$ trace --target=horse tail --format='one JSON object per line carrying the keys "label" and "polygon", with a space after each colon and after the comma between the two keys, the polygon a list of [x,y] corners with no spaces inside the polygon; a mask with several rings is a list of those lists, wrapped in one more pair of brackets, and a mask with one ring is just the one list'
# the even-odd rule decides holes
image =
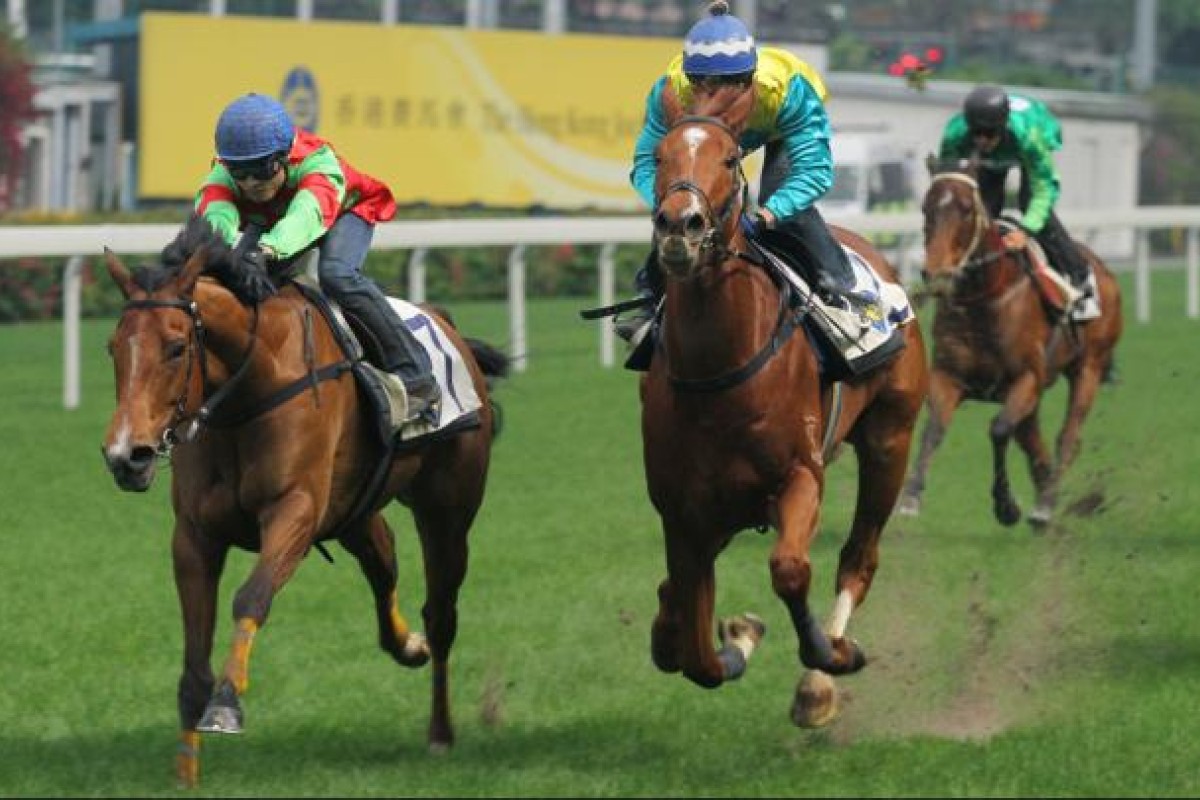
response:
{"label": "horse tail", "polygon": [[511,357],[496,347],[476,338],[470,337],[463,337],[485,378],[489,396],[487,401],[493,410],[493,436],[497,437],[501,433],[503,416],[501,405],[491,396],[494,387],[498,380],[506,377],[510,374],[512,361]]}

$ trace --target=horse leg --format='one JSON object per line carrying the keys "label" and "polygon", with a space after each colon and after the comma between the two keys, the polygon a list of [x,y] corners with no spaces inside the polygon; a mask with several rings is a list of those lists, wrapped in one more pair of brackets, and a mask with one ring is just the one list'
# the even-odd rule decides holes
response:
{"label": "horse leg", "polygon": [[659,587],[659,610],[652,625],[651,649],[655,664],[665,672],[681,671],[688,679],[705,688],[715,688],[725,681],[739,678],[756,641],[740,624],[722,632],[728,639],[719,656],[713,645],[715,582],[714,562],[716,554],[697,542],[716,541],[680,524],[663,521],[668,576]]}
{"label": "horse leg", "polygon": [[1056,456],[1052,470],[1039,495],[1037,512],[1042,511],[1047,522],[1057,501],[1058,488],[1061,478],[1078,454],[1082,426],[1091,409],[1104,376],[1105,364],[1089,361],[1075,374],[1068,375],[1068,402],[1064,423],[1056,442]]}
{"label": "horse leg", "polygon": [[1051,458],[1042,438],[1038,411],[1036,410],[1020,422],[1014,434],[1018,444],[1026,455],[1031,478],[1033,482],[1037,498],[1035,506],[1028,516],[1029,522],[1036,526],[1049,522],[1052,512],[1053,501],[1047,506],[1047,492],[1052,474]]}
{"label": "horse leg", "polygon": [[922,433],[919,454],[896,507],[897,513],[908,516],[919,515],[922,494],[925,487],[926,476],[933,453],[941,444],[954,413],[962,401],[963,393],[961,386],[944,372],[934,371],[931,378],[927,408],[928,414]]}
{"label": "horse leg", "polygon": [[422,547],[426,594],[422,613],[432,661],[432,693],[431,714],[427,738],[430,752],[444,753],[453,745],[455,736],[450,713],[448,686],[448,666],[449,654],[457,633],[457,599],[468,567],[468,549],[467,536],[482,497],[482,482],[476,497],[470,502],[461,500],[436,506],[424,503],[414,503],[413,512]]}
{"label": "horse leg", "polygon": [[1036,413],[1039,397],[1039,382],[1033,372],[1026,372],[1017,379],[1009,390],[1002,408],[991,423],[989,433],[993,447],[993,482],[992,491],[995,518],[1004,526],[1013,526],[1021,518],[1021,508],[1013,496],[1007,472],[1007,448],[1015,429],[1029,416]]}
{"label": "horse leg", "polygon": [[233,643],[214,693],[209,701],[198,727],[202,732],[225,733],[238,733],[242,732],[243,714],[239,699],[249,686],[248,663],[255,636],[265,622],[274,596],[294,573],[309,548],[315,528],[314,502],[308,494],[294,491],[275,504],[261,516],[263,533],[259,557],[250,575],[235,594],[233,603],[234,625]]}
{"label": "horse leg", "polygon": [[380,648],[400,664],[407,667],[419,667],[428,662],[430,654],[425,637],[419,632],[411,631],[407,621],[399,610],[396,588],[398,573],[394,543],[394,535],[383,515],[376,513],[364,523],[343,535],[341,543],[356,559],[371,588],[375,601]]}
{"label": "horse leg", "polygon": [[184,628],[184,668],[178,684],[177,697],[180,726],[180,740],[176,757],[176,780],[182,788],[195,788],[199,785],[200,763],[200,737],[197,727],[210,697],[215,682],[210,663],[215,625],[219,578],[225,562],[227,550],[197,535],[184,523],[177,521],[172,542],[172,550],[175,580]]}

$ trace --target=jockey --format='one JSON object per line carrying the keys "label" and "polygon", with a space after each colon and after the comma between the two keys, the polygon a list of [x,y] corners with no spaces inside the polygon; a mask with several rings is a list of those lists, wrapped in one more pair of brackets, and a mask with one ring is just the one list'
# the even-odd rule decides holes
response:
{"label": "jockey", "polygon": [[[648,206],[655,207],[656,147],[666,132],[662,96],[669,86],[685,101],[733,83],[756,95],[756,108],[739,141],[745,154],[765,145],[759,207],[743,226],[754,236],[768,229],[786,232],[802,244],[807,261],[817,271],[816,290],[827,304],[864,313],[878,300],[851,292],[855,280],[848,257],[813,204],[829,190],[834,179],[830,144],[831,130],[824,104],[826,90],[822,79],[810,66],[784,49],[757,46],[743,22],[731,14],[726,0],[716,0],[709,5],[708,16],[693,25],[686,37],[682,53],[674,58],[649,92],[643,128],[636,142],[630,182]],[[635,287],[646,303],[614,323],[617,334],[636,345],[646,331],[663,288],[653,249],[635,278]]]}
{"label": "jockey", "polygon": [[297,130],[283,105],[269,96],[251,93],[234,100],[221,113],[215,129],[216,158],[195,199],[195,209],[232,245],[248,223],[264,231],[247,249],[231,272],[242,296],[257,303],[276,291],[269,277],[272,268],[314,246],[319,250],[318,275],[321,289],[365,325],[378,344],[381,368],[399,376],[406,386],[411,417],[432,415],[442,392],[433,374],[429,356],[377,286],[362,270],[377,222],[391,219],[396,210],[393,198],[386,184],[352,168],[326,141],[303,129]]}
{"label": "jockey", "polygon": [[965,99],[962,111],[951,118],[944,129],[939,156],[940,160],[956,160],[977,154],[983,160],[977,175],[980,194],[992,217],[999,217],[1003,207],[1006,176],[1011,167],[1019,167],[1021,177],[1018,202],[1022,215],[1018,227],[1004,236],[1005,246],[1014,250],[1026,248],[1028,236],[1033,236],[1043,247],[1052,265],[1062,273],[1077,290],[1086,291],[1089,269],[1082,252],[1075,246],[1053,209],[1060,193],[1060,179],[1052,154],[1062,147],[1060,123],[1044,104],[1034,99],[1009,94],[999,86],[983,84],[973,89]]}

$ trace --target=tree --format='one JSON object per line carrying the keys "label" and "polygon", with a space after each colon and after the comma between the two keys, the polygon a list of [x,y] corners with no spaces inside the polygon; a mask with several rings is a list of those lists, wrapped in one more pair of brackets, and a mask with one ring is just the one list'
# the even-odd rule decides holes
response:
{"label": "tree", "polygon": [[12,37],[7,31],[0,29],[0,211],[6,210],[16,186],[17,179],[21,171],[23,148],[21,133],[26,124],[34,120],[36,116],[33,102],[35,91],[32,80],[30,65],[21,43]]}

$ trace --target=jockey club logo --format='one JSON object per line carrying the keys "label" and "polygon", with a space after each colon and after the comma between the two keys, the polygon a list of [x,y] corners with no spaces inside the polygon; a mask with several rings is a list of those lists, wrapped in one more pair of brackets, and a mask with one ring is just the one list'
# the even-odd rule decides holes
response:
{"label": "jockey club logo", "polygon": [[315,132],[318,124],[319,100],[315,78],[309,68],[298,66],[291,69],[284,78],[281,93],[281,101],[296,125],[310,132]]}

